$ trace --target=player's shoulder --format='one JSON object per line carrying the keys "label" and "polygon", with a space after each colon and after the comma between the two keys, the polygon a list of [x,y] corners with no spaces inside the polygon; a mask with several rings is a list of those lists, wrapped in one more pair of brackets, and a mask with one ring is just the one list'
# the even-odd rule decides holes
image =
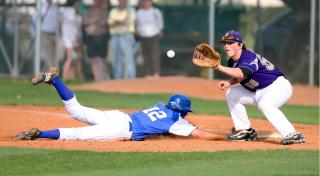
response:
{"label": "player's shoulder", "polygon": [[249,50],[244,50],[242,54],[241,53],[240,62],[247,62],[248,60],[250,61],[251,59],[251,61],[256,59],[256,53]]}
{"label": "player's shoulder", "polygon": [[243,53],[244,56],[247,57],[253,58],[251,57],[256,57],[256,53],[252,51],[248,50],[244,50]]}

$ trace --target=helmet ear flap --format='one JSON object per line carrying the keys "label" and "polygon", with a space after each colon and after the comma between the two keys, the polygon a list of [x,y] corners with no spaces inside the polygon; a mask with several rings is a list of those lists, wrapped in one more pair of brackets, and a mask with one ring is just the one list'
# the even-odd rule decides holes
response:
{"label": "helmet ear flap", "polygon": [[187,111],[180,111],[180,115],[181,117],[185,117],[188,113]]}

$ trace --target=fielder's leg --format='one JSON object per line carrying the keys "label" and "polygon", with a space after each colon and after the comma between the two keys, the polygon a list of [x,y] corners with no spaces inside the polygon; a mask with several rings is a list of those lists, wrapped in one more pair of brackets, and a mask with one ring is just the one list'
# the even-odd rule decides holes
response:
{"label": "fielder's leg", "polygon": [[266,117],[270,122],[280,133],[284,137],[284,141],[280,143],[285,145],[289,144],[298,143],[303,143],[304,141],[303,136],[295,130],[292,124],[288,120],[285,115],[281,112],[279,108],[284,104],[285,104],[292,94],[292,87],[289,81],[283,77],[279,77],[276,81],[266,88],[261,90],[257,92],[257,105],[260,110]]}
{"label": "fielder's leg", "polygon": [[257,138],[257,134],[255,130],[256,129],[251,128],[251,124],[248,117],[245,106],[243,105],[250,104],[254,104],[254,93],[247,90],[244,87],[240,86],[234,86],[236,87],[231,87],[227,90],[226,94],[227,100],[228,105],[234,125],[236,131],[232,133],[227,136],[227,140],[233,141],[252,140],[256,140]]}
{"label": "fielder's leg", "polygon": [[254,93],[251,92],[245,89],[244,87],[240,86],[234,86],[236,87],[231,87],[226,91],[226,95],[228,107],[236,130],[246,129],[251,128],[251,124],[248,117],[245,106],[243,105],[249,104],[253,104],[254,102]]}

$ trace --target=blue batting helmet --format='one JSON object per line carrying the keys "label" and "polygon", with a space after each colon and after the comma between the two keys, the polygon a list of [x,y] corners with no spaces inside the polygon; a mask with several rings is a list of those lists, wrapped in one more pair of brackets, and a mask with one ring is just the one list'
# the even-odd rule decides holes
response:
{"label": "blue batting helmet", "polygon": [[187,96],[180,94],[173,94],[169,99],[168,104],[167,102],[167,107],[173,110],[176,110],[186,112],[192,112],[191,107],[191,101]]}

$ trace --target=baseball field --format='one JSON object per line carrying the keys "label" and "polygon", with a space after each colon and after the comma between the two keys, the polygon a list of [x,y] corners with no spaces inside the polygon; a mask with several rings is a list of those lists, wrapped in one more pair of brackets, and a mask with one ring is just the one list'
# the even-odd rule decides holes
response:
{"label": "baseball field", "polygon": [[[248,175],[290,175],[294,176],[311,175],[319,175],[319,87],[314,87],[302,85],[294,85],[294,95],[282,109],[297,130],[304,135],[306,143],[286,146],[279,145],[280,136],[271,125],[255,107],[248,107],[248,112],[254,128],[258,131],[258,141],[248,142],[209,141],[169,136],[157,136],[141,142],[123,141],[63,141],[49,140],[21,141],[15,140],[13,136],[18,132],[27,130],[32,127],[36,127],[42,130],[46,130],[61,127],[74,127],[87,125],[69,117],[54,89],[47,85],[32,86],[29,80],[18,80],[0,79],[0,175],[120,175],[217,175],[221,176]],[[186,117],[189,121],[201,128],[226,135],[231,132],[232,123],[224,96],[224,92],[217,89],[217,81],[211,81],[201,78],[180,77],[144,78],[133,80],[115,80],[97,83],[68,83],[75,93],[79,101],[84,105],[101,109],[120,109],[129,113],[161,101],[165,102],[171,93],[183,93],[191,97],[194,112]]]}

